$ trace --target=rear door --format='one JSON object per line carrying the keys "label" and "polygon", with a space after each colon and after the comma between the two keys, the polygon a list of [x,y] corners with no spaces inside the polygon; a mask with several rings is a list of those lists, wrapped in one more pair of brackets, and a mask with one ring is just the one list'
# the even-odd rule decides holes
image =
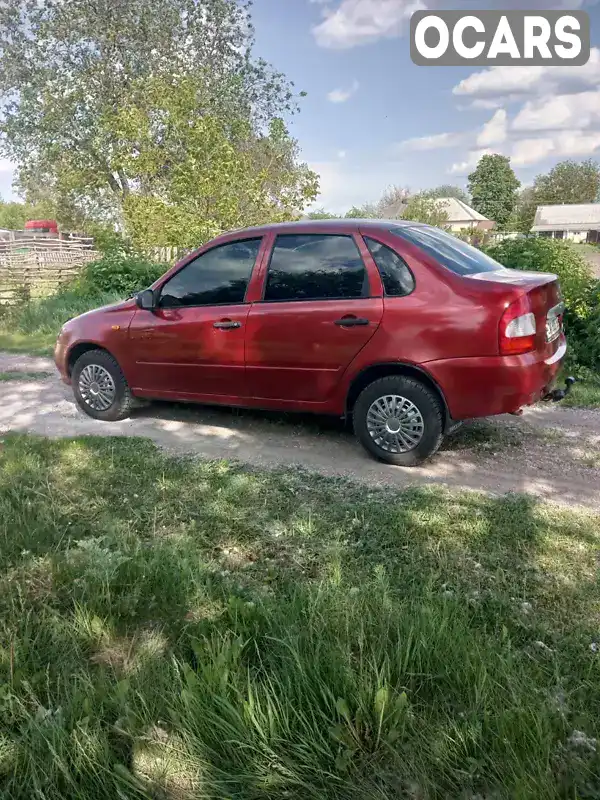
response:
{"label": "rear door", "polygon": [[265,277],[262,301],[253,304],[248,317],[246,341],[246,370],[249,392],[253,398],[288,402],[325,403],[333,393],[346,368],[372,337],[380,323],[383,311],[381,282],[376,271],[371,275],[361,256],[358,236],[328,233],[281,234],[275,238]]}
{"label": "rear door", "polygon": [[250,307],[246,300],[246,293],[261,247],[261,238],[249,238],[226,243],[203,252],[166,280],[159,290],[157,308],[152,311],[139,309],[136,313],[129,328],[130,340],[135,368],[134,390],[157,397],[212,398],[216,401],[234,403],[248,394],[245,379],[245,345],[246,323]]}

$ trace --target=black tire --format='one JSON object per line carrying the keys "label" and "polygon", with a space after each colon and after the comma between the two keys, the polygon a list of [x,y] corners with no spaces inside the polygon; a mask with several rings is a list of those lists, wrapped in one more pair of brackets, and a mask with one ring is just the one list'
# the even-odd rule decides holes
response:
{"label": "black tire", "polygon": [[[127,382],[119,365],[115,358],[104,350],[96,349],[84,353],[76,362],[73,368],[71,377],[73,390],[76,401],[81,410],[92,418],[104,421],[117,421],[127,418],[130,414],[134,401]],[[80,383],[81,374],[86,367],[94,365],[100,367],[108,373],[112,379],[114,386],[114,400],[108,408],[100,410],[92,407],[82,394]]]}
{"label": "black tire", "polygon": [[[443,411],[438,395],[425,384],[415,379],[399,375],[386,377],[375,381],[366,387],[359,396],[354,407],[353,416],[355,434],[365,449],[379,460],[390,464],[409,467],[416,466],[432,456],[439,448],[443,440]],[[381,447],[371,435],[367,423],[367,416],[370,408],[378,399],[390,395],[395,395],[406,399],[417,407],[423,422],[422,436],[417,445],[405,452],[393,453]]]}

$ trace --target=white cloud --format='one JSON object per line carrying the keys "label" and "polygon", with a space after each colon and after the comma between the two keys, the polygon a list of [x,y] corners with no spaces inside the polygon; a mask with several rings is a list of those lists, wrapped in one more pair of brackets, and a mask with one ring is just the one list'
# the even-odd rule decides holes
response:
{"label": "white cloud", "polygon": [[340,88],[332,90],[327,96],[329,101],[333,103],[343,103],[350,99],[359,89],[359,82],[356,79],[348,89],[342,89]]}
{"label": "white cloud", "polygon": [[313,28],[313,34],[319,46],[328,48],[345,49],[375,41],[380,38],[391,38],[401,35],[407,22],[415,11],[425,7],[421,0],[342,0],[335,9],[324,8],[324,20]]}
{"label": "white cloud", "polygon": [[600,127],[600,90],[571,94],[545,97],[527,102],[517,114],[511,126],[514,131],[543,131],[578,128],[584,129]]}
{"label": "white cloud", "polygon": [[464,141],[465,135],[461,133],[443,133],[439,134],[409,139],[399,143],[394,149],[398,151],[406,150],[419,151],[424,151],[458,146]]}
{"label": "white cloud", "polygon": [[470,97],[477,100],[495,98],[503,98],[508,101],[517,100],[527,95],[565,94],[576,93],[587,88],[596,88],[600,83],[600,49],[592,48],[588,63],[581,66],[554,66],[522,67],[518,66],[494,67],[478,72],[473,73],[453,88],[454,95]]}
{"label": "white cloud", "polygon": [[[470,169],[484,151],[474,148],[491,148],[510,157],[514,166],[530,166],[549,159],[582,158],[596,153],[600,148],[600,50],[593,47],[589,63],[581,67],[496,67],[473,73],[454,87],[453,94],[470,100],[472,107],[483,108],[496,107],[495,115],[471,138],[472,148],[466,161],[453,164],[450,169],[451,174],[462,174]],[[509,121],[507,108],[508,104],[518,104],[518,108]]]}
{"label": "white cloud", "polygon": [[345,150],[339,150],[337,154],[338,159],[343,159],[345,158],[347,154]]}
{"label": "white cloud", "polygon": [[535,139],[525,139],[515,142],[510,153],[512,166],[527,166],[544,160],[552,154],[555,148],[552,138],[539,138]]}
{"label": "white cloud", "polygon": [[455,163],[449,168],[449,174],[456,175],[466,175],[475,169],[480,158],[484,155],[493,154],[494,151],[487,149],[479,149],[470,151],[466,160],[461,162]]}
{"label": "white cloud", "polygon": [[591,155],[600,148],[600,132],[584,134],[578,129],[561,133],[553,137],[544,137],[524,139],[515,142],[510,154],[513,166],[529,166],[540,162],[550,157],[558,159],[563,158],[579,158]]}
{"label": "white cloud", "polygon": [[483,148],[501,144],[507,139],[507,114],[505,109],[498,109],[492,117],[483,127],[477,138],[476,142],[478,146]]}

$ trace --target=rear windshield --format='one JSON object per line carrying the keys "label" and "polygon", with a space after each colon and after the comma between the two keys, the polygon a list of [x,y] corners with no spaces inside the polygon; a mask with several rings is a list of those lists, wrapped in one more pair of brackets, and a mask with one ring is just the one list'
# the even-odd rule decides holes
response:
{"label": "rear windshield", "polygon": [[427,226],[396,226],[391,229],[391,232],[418,247],[454,273],[461,275],[468,275],[505,269],[501,264],[478,249],[450,234],[438,228]]}

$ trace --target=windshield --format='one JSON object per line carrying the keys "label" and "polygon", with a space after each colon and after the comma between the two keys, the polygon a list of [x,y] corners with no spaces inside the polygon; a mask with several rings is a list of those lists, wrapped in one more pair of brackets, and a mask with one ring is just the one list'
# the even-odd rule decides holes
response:
{"label": "windshield", "polygon": [[420,226],[395,226],[390,231],[418,247],[454,273],[461,275],[471,275],[484,272],[490,272],[505,269],[501,264],[478,249],[437,227]]}

